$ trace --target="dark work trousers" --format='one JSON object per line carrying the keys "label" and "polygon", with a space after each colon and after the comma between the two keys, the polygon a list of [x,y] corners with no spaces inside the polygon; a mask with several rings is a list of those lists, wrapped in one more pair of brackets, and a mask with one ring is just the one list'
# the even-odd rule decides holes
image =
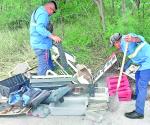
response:
{"label": "dark work trousers", "polygon": [[52,61],[51,56],[50,50],[38,49],[34,49],[34,51],[37,57],[38,61],[38,69],[37,74],[40,75],[45,75],[47,70],[50,70],[48,69],[54,70],[54,66]]}
{"label": "dark work trousers", "polygon": [[136,93],[137,97],[136,102],[136,112],[142,114],[144,114],[145,101],[147,97],[148,82],[150,81],[150,69],[145,70],[137,71],[135,75],[136,81]]}

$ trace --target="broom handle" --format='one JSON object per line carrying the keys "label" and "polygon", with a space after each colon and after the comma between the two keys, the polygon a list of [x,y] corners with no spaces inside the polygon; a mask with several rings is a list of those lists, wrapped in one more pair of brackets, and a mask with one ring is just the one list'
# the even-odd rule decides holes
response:
{"label": "broom handle", "polygon": [[127,53],[129,42],[126,42],[125,50],[124,55],[122,61],[122,63],[119,75],[117,86],[116,92],[117,92],[120,86],[122,75],[124,66]]}

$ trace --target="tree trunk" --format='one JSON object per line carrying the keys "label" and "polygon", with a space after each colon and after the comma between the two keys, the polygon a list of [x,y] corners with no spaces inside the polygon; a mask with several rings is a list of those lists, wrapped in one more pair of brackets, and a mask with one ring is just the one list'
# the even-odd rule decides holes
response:
{"label": "tree trunk", "polygon": [[114,0],[112,0],[112,16],[116,15],[115,14],[115,10],[114,7],[115,9],[114,4]]}
{"label": "tree trunk", "polygon": [[[133,7],[132,7],[132,15],[134,15],[135,12],[137,12],[137,10],[139,10],[140,7],[140,0],[136,0],[133,2]],[[139,12],[139,11],[138,11]]]}
{"label": "tree trunk", "polygon": [[94,1],[97,5],[99,11],[101,23],[102,23],[103,32],[107,31],[106,30],[105,22],[104,11],[104,5],[102,0],[94,0]]}
{"label": "tree trunk", "polygon": [[124,17],[126,10],[126,0],[122,0],[122,14]]}
{"label": "tree trunk", "polygon": [[139,10],[140,4],[141,1],[139,0],[135,0],[135,3],[138,10]]}

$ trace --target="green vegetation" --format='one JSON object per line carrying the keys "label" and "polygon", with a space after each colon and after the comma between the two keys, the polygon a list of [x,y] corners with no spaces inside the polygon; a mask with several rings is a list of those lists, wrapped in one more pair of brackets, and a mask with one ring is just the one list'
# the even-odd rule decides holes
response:
{"label": "green vegetation", "polygon": [[[56,14],[52,18],[55,29],[55,33],[63,38],[63,43],[65,50],[73,54],[77,57],[77,61],[86,65],[90,67],[93,71],[102,64],[106,57],[110,55],[113,50],[109,48],[109,43],[108,45],[110,35],[116,32],[126,33],[133,32],[143,35],[147,41],[150,41],[150,29],[149,31],[150,23],[150,3],[146,0],[141,0],[140,9],[132,9],[132,6],[135,0],[126,0],[126,11],[125,16],[122,15],[121,8],[121,0],[115,0],[114,4],[115,6],[113,14],[112,3],[108,0],[104,0],[104,10],[105,16],[106,32],[103,31],[97,5],[91,0],[57,0],[59,5],[59,9]],[[15,64],[19,62],[23,62],[30,59],[30,58],[34,57],[33,51],[30,49],[29,40],[29,30],[28,32],[30,18],[32,11],[37,7],[48,0],[1,0],[0,3],[0,58],[0,78],[7,75],[8,71],[10,71]]]}

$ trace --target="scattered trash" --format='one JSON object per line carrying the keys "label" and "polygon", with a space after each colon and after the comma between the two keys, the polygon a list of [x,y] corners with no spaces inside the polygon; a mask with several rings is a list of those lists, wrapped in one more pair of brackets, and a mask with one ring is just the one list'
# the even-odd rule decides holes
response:
{"label": "scattered trash", "polygon": [[[27,78],[24,74],[32,68],[26,63],[22,63],[17,65],[14,69],[12,74],[16,74],[16,75],[9,78],[0,82],[0,93],[4,96],[8,98],[8,102],[6,101],[0,104],[0,113],[12,115],[27,114],[28,116],[32,116],[44,118],[49,115],[60,116],[77,116],[86,115],[86,119],[91,121],[97,124],[101,123],[103,119],[102,115],[96,112],[99,111],[108,110],[109,94],[110,94],[107,87],[98,86],[99,82],[98,81],[106,71],[112,67],[117,61],[116,55],[112,54],[107,60],[105,65],[101,69],[100,68],[94,76],[90,69],[83,64],[76,64],[76,58],[75,56],[65,52],[62,50],[61,45],[59,47],[53,46],[52,51],[52,58],[55,63],[59,66],[57,71],[48,70],[45,76],[39,76],[30,74]],[[19,94],[20,98],[16,98],[18,95],[14,95],[15,98],[11,98],[14,93]],[[27,84],[28,89],[21,89]],[[10,103],[10,98],[12,99],[11,106],[7,104]],[[21,99],[13,103],[14,99]],[[23,71],[21,68],[19,72],[19,67],[23,67]],[[41,90],[39,91],[32,91],[34,90]],[[62,51],[64,55],[61,55]],[[22,72],[23,74],[17,74]]]}
{"label": "scattered trash", "polygon": [[49,106],[51,113],[51,115],[57,115],[62,116],[60,115],[71,116],[85,115],[87,108],[88,102],[88,98],[86,97],[64,97],[64,101],[63,103],[57,102],[59,103],[51,103]]}
{"label": "scattered trash", "polygon": [[31,116],[43,118],[47,117],[50,113],[50,109],[49,109],[48,105],[40,104],[38,107],[31,110],[26,114],[29,116]]}
{"label": "scattered trash", "polygon": [[64,97],[64,95],[73,89],[73,87],[71,86],[64,86],[66,87],[61,87],[55,90],[52,90],[50,95],[46,100],[45,99],[43,103],[49,104],[52,103],[57,103],[60,99]]}
{"label": "scattered trash", "polygon": [[77,69],[78,70],[76,74],[78,81],[82,84],[90,84],[92,80],[92,75],[90,69],[88,69],[85,65],[81,64],[77,64],[79,65],[76,65]]}
{"label": "scattered trash", "polygon": [[12,116],[25,115],[31,110],[31,108],[23,107],[25,108],[15,107],[11,106],[5,103],[6,104],[1,104],[0,107],[1,111],[0,112],[0,116]]}
{"label": "scattered trash", "polygon": [[126,69],[127,70],[123,73],[125,74],[131,78],[135,80],[135,73],[139,68],[140,67],[132,64]]}
{"label": "scattered trash", "polygon": [[18,74],[18,75],[13,76],[7,79],[0,81],[0,91],[1,95],[5,97],[9,97],[9,95],[10,93],[20,89],[22,86],[29,84],[29,80],[26,76],[22,74]]}
{"label": "scattered trash", "polygon": [[77,81],[77,79],[71,75],[48,75],[46,76],[31,76],[30,80],[31,86],[35,88],[48,89],[54,89],[68,85],[72,84],[74,81]]}
{"label": "scattered trash", "polygon": [[[126,75],[122,75],[120,86],[118,89],[118,93],[119,101],[130,101],[131,99],[132,91],[130,87],[128,79]],[[108,76],[106,82],[107,80],[108,91],[109,89],[109,95],[112,96],[116,93],[117,86],[118,76]]]}

